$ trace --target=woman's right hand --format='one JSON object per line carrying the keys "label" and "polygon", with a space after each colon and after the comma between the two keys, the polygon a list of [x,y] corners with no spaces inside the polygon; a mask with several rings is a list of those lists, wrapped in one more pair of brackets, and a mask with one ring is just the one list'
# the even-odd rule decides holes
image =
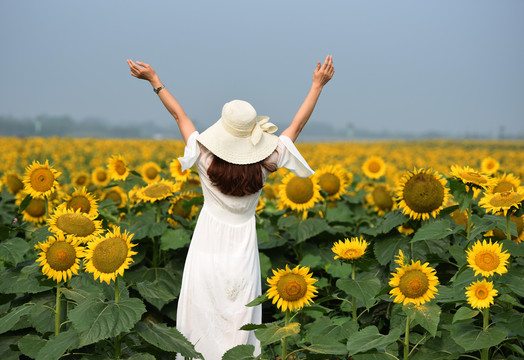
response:
{"label": "woman's right hand", "polygon": [[128,59],[127,62],[129,66],[131,73],[131,75],[137,78],[146,80],[150,82],[154,82],[152,81],[158,78],[158,77],[154,69],[148,64],[139,61],[133,62],[134,61]]}
{"label": "woman's right hand", "polygon": [[335,71],[334,69],[332,57],[331,55],[328,55],[322,65],[319,61],[313,75],[313,83],[318,85],[322,87],[331,79]]}

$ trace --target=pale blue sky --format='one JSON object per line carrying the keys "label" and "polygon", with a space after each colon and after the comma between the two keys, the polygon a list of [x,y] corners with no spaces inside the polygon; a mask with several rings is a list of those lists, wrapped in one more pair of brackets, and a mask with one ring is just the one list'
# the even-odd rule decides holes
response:
{"label": "pale blue sky", "polygon": [[216,121],[225,102],[237,98],[252,102],[260,115],[267,115],[282,129],[288,124],[308,91],[315,63],[332,53],[336,70],[334,79],[326,87],[310,122],[327,123],[342,129],[350,123],[359,129],[422,132],[438,129],[460,135],[468,133],[497,134],[501,125],[507,133],[524,134],[524,0],[437,0],[253,1],[144,1],[0,0],[0,47],[1,51],[0,114],[23,118],[41,115],[68,115],[77,120],[95,116],[117,124],[148,122],[175,124],[147,84],[130,76],[125,60],[129,58],[151,63],[201,131]]}

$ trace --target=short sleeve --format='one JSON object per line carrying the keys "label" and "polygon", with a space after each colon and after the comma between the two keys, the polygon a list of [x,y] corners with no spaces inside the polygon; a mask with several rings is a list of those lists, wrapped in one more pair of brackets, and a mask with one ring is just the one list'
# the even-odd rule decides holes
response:
{"label": "short sleeve", "polygon": [[184,171],[192,167],[200,156],[200,145],[199,147],[196,139],[199,134],[197,130],[190,135],[187,141],[184,151],[183,157],[179,157],[178,159],[181,165],[182,171]]}
{"label": "short sleeve", "polygon": [[311,168],[307,162],[300,153],[294,144],[289,137],[282,135],[279,138],[279,145],[277,146],[278,158],[276,162],[278,168],[284,167],[290,170],[296,175],[300,177],[308,177],[314,174],[314,172]]}

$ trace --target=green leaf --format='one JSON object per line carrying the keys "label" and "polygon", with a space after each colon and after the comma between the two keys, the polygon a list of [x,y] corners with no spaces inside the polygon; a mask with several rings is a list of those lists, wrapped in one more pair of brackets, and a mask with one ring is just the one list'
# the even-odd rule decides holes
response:
{"label": "green leaf", "polygon": [[245,305],[248,307],[258,306],[259,305],[263,303],[268,300],[267,296],[265,293],[257,297],[253,300],[247,304]]}
{"label": "green leaf", "polygon": [[351,222],[352,218],[352,213],[348,207],[338,207],[334,210],[330,209],[328,210],[326,215],[326,219],[329,223],[336,222],[348,223]]}
{"label": "green leaf", "polygon": [[384,354],[386,353],[372,352],[365,352],[367,353],[353,355],[353,360],[390,360],[392,359],[392,355]]}
{"label": "green leaf", "polygon": [[439,306],[433,303],[428,303],[417,307],[410,304],[403,307],[404,312],[410,317],[412,325],[419,325],[429,332],[432,337],[435,337],[440,319],[441,310]]}
{"label": "green leaf", "polygon": [[447,219],[443,219],[430,222],[426,223],[419,228],[414,235],[411,242],[416,242],[424,240],[435,240],[442,239],[456,232],[457,230],[451,228],[451,222]]}
{"label": "green leaf", "polygon": [[23,200],[20,205],[19,212],[22,213],[27,207],[30,203],[32,199],[31,195],[29,193]]}
{"label": "green leaf", "polygon": [[259,252],[259,259],[261,275],[262,280],[265,281],[268,276],[270,271],[272,267],[272,263],[270,257],[265,254],[261,252]]}
{"label": "green leaf", "polygon": [[362,301],[367,309],[374,305],[375,301],[375,296],[377,295],[381,288],[380,280],[374,276],[368,276],[361,279],[351,280],[353,279],[341,279],[337,280],[336,285],[339,289],[343,290],[347,294],[351,296],[355,296],[358,300]]}
{"label": "green leaf", "polygon": [[281,327],[275,324],[270,325],[265,328],[262,328],[255,330],[255,334],[262,344],[267,345],[277,342],[286,337],[297,335],[300,331],[300,323],[291,323],[286,327]]}
{"label": "green leaf", "polygon": [[456,322],[464,320],[468,320],[475,317],[476,316],[480,313],[478,310],[474,310],[468,307],[464,306],[459,308],[456,312],[453,317],[452,323],[456,323]]}
{"label": "green leaf", "polygon": [[19,349],[23,354],[32,358],[36,358],[39,351],[47,342],[47,340],[41,338],[37,335],[32,334],[28,334],[19,340],[17,344]]}
{"label": "green leaf", "polygon": [[524,279],[524,269],[520,267],[511,267],[506,274],[500,278],[500,283],[503,283],[517,295],[524,298],[524,284],[521,279]]}
{"label": "green leaf", "polygon": [[336,355],[341,355],[345,356],[348,352],[346,345],[338,341],[332,337],[327,335],[318,335],[310,337],[310,341],[311,345],[301,347],[304,349],[314,353]]}
{"label": "green leaf", "polygon": [[258,245],[259,249],[270,249],[284,245],[288,241],[284,237],[275,235],[275,232],[269,232],[268,230],[261,228],[257,228],[257,235]]}
{"label": "green leaf", "polygon": [[407,222],[408,218],[399,210],[395,210],[387,213],[382,219],[382,221],[379,221],[375,228],[366,229],[362,231],[363,233],[375,236],[379,234],[385,234],[389,232],[393,229]]}
{"label": "green leaf", "polygon": [[331,262],[326,265],[326,270],[328,274],[336,278],[347,278],[350,276],[351,272],[351,265],[347,263],[339,262]]}
{"label": "green leaf", "polygon": [[21,354],[16,348],[13,344],[16,344],[20,340],[21,336],[11,336],[7,335],[5,336],[0,336],[0,355],[2,356],[2,360],[20,360]]}
{"label": "green leaf", "polygon": [[486,331],[476,327],[471,323],[457,323],[452,325],[451,331],[451,335],[454,341],[468,352],[479,350],[497,345],[506,339],[508,333],[506,329],[495,326],[491,326]]}
{"label": "green leaf", "polygon": [[34,305],[28,317],[30,323],[38,333],[45,334],[50,332],[54,332],[54,312],[47,307],[54,308],[56,301],[56,295],[50,292],[40,296],[33,296],[31,300],[34,304]]}
{"label": "green leaf", "polygon": [[183,357],[194,358],[203,358],[203,356],[195,350],[194,345],[189,342],[176,328],[168,326],[164,324],[157,324],[150,322],[146,323],[141,320],[136,326],[137,334],[150,344],[155,346],[165,351],[180,353]]}
{"label": "green leaf", "polygon": [[189,244],[191,240],[190,236],[185,229],[179,228],[177,229],[167,229],[162,235],[160,239],[160,250],[167,250],[169,249],[174,250],[182,248]]}
{"label": "green leaf", "polygon": [[322,268],[325,262],[320,255],[312,254],[309,253],[304,256],[300,262],[300,265],[314,269]]}
{"label": "green leaf", "polygon": [[317,235],[324,231],[328,230],[329,227],[327,223],[324,219],[316,218],[310,218],[303,221],[298,224],[297,236],[296,240],[298,244]]}
{"label": "green leaf", "polygon": [[113,337],[125,331],[129,331],[140,319],[141,316],[146,310],[143,303],[140,299],[134,298],[121,299],[118,303],[111,301],[106,302],[96,298],[91,298],[80,304],[68,313],[74,328],[78,331],[82,346],[94,343],[106,338]]}
{"label": "green leaf", "polygon": [[9,312],[5,315],[0,318],[0,334],[4,333],[10,330],[17,324],[21,317],[28,315],[31,310],[34,304],[25,304],[14,308]]}
{"label": "green leaf", "polygon": [[512,240],[502,240],[501,242],[503,245],[503,250],[507,250],[509,254],[513,257],[524,257],[524,246],[522,246],[518,243]]}
{"label": "green leaf", "polygon": [[392,261],[397,254],[399,249],[408,249],[409,240],[406,236],[396,235],[391,237],[376,239],[374,242],[374,253],[377,260],[381,265],[385,265]]}
{"label": "green leaf", "polygon": [[30,248],[26,240],[17,237],[0,242],[0,260],[2,260],[6,263],[13,265],[16,265],[24,259],[24,255],[28,252]]}
{"label": "green leaf", "polygon": [[73,349],[78,347],[79,342],[79,338],[77,332],[73,329],[69,329],[68,331],[62,332],[57,335],[53,337],[39,350],[35,360],[58,360],[69,348]]}
{"label": "green leaf", "polygon": [[6,294],[29,293],[33,294],[49,290],[56,286],[56,282],[44,278],[37,263],[34,263],[29,265],[15,267],[7,270],[0,273],[0,293]]}
{"label": "green leaf", "polygon": [[144,299],[153,305],[158,309],[161,310],[163,306],[175,299],[179,295],[181,283],[181,279],[175,276],[165,268],[148,268],[144,271],[140,271],[140,278],[135,280],[137,289]]}
{"label": "green leaf", "polygon": [[239,345],[234,347],[229,350],[222,356],[222,360],[249,360],[256,359],[253,354],[254,352],[254,345]]}
{"label": "green leaf", "polygon": [[137,353],[135,354],[128,358],[128,360],[156,360],[155,356],[152,355],[147,353]]}
{"label": "green leaf", "polygon": [[384,335],[380,334],[376,326],[369,326],[355,333],[348,339],[347,348],[350,355],[361,353],[369,350],[376,349],[380,350],[385,348],[388,345],[398,340],[398,339],[402,332],[401,328],[393,328],[388,335]]}

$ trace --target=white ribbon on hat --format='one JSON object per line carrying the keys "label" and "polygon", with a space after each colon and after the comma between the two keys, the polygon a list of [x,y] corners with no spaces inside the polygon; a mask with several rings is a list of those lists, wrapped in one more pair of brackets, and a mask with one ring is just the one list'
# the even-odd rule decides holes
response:
{"label": "white ribbon on hat", "polygon": [[261,139],[264,132],[271,134],[277,131],[278,127],[272,123],[269,122],[269,117],[265,116],[261,116],[259,120],[257,120],[253,129],[251,133],[250,140],[255,147]]}

